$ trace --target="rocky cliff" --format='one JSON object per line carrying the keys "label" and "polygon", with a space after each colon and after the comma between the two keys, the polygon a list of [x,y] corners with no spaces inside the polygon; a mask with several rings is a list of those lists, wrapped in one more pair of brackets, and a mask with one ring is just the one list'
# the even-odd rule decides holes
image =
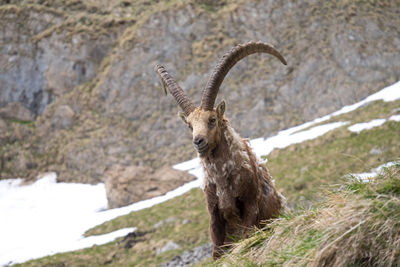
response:
{"label": "rocky cliff", "polygon": [[93,183],[104,180],[104,173],[115,165],[125,166],[142,165],[156,168],[195,157],[188,131],[177,116],[178,107],[172,97],[165,97],[153,68],[156,63],[163,63],[197,104],[210,72],[222,54],[238,43],[261,40],[273,44],[288,60],[287,68],[269,55],[253,55],[240,62],[229,74],[221,87],[219,98],[227,100],[227,115],[234,127],[245,137],[268,136],[279,130],[333,111],[344,105],[355,102],[400,78],[400,7],[396,0],[346,1],[230,1],[226,0],[162,1],[141,0],[137,1],[44,0],[0,1],[0,178],[21,176],[34,178],[40,171],[57,171],[61,180]]}

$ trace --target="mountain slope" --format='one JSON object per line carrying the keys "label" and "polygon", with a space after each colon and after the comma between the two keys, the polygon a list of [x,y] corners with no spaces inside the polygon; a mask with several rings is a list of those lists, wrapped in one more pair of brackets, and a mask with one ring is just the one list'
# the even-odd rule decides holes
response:
{"label": "mountain slope", "polygon": [[[276,149],[268,157],[267,165],[276,181],[276,186],[288,199],[288,203],[294,214],[277,222],[286,220],[290,223],[314,214],[321,200],[326,200],[326,190],[330,188],[337,188],[337,184],[348,184],[348,178],[342,176],[351,173],[365,172],[386,162],[398,160],[400,122],[395,120],[388,120],[399,114],[400,100],[385,102],[380,100],[366,104],[351,112],[330,118],[331,121],[349,121],[349,123],[331,131],[326,134],[315,139],[292,145],[282,149]],[[63,264],[69,266],[74,266],[82,264],[92,266],[111,264],[116,265],[160,265],[186,250],[199,246],[209,241],[208,232],[208,219],[203,194],[200,189],[194,189],[184,195],[148,209],[134,212],[107,222],[88,231],[85,235],[89,236],[108,233],[126,227],[137,227],[138,235],[132,235],[109,244],[72,252],[59,254],[28,262],[22,265],[31,266],[53,264]],[[384,124],[368,130],[364,130],[357,134],[347,130],[350,126],[360,122],[366,122],[378,118],[388,119]],[[163,253],[157,253],[171,241],[179,246]],[[238,257],[245,257],[244,261],[260,262],[257,260],[251,260],[241,252]],[[259,243],[269,237],[269,232],[260,234],[262,238]],[[310,207],[311,213],[302,213],[302,207]],[[314,242],[314,236],[310,236],[310,243]],[[399,177],[393,176],[394,182]],[[305,251],[299,249],[299,254]],[[299,217],[295,216],[300,213]]]}

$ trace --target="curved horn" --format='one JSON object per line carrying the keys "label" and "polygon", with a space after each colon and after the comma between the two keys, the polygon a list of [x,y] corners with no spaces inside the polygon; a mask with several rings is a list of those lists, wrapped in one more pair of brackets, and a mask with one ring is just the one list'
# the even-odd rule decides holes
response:
{"label": "curved horn", "polygon": [[166,95],[167,93],[167,88],[174,97],[184,112],[186,116],[190,114],[195,108],[195,107],[188,97],[184,91],[168,73],[164,67],[158,64],[157,64],[154,69],[158,74],[163,85],[164,90]]}
{"label": "curved horn", "polygon": [[249,42],[245,44],[240,44],[236,46],[230,51],[225,54],[221,59],[214,69],[213,73],[211,75],[203,92],[201,104],[201,108],[207,110],[213,110],[214,103],[218,93],[220,85],[231,68],[239,61],[245,57],[254,53],[267,53],[273,55],[279,59],[285,66],[287,63],[283,56],[272,46],[266,43],[258,42]]}

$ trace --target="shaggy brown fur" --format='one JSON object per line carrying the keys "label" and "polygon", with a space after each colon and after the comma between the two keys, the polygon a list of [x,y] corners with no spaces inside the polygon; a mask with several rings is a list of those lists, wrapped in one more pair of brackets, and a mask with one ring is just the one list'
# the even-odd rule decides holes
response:
{"label": "shaggy brown fur", "polygon": [[247,140],[241,139],[229,125],[228,121],[224,119],[221,124],[221,134],[219,143],[209,156],[201,157],[201,161],[205,174],[205,184],[204,191],[206,195],[207,204],[211,219],[210,222],[210,230],[213,243],[213,259],[218,258],[222,252],[222,246],[229,244],[235,238],[245,236],[246,232],[254,226],[259,226],[262,221],[270,219],[279,214],[283,206],[283,198],[275,189],[272,182],[270,174],[264,165],[258,162],[256,157],[249,146]]}

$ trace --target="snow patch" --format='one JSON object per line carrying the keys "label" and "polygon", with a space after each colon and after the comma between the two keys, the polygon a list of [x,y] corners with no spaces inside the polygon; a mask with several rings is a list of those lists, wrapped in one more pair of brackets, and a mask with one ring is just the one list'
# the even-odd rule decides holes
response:
{"label": "snow patch", "polygon": [[373,178],[377,176],[383,172],[384,168],[387,168],[400,163],[398,162],[389,162],[378,166],[378,167],[373,169],[369,172],[363,173],[354,174],[350,174],[350,177],[354,177],[355,178],[359,181],[364,183],[367,182],[368,182]]}
{"label": "snow patch", "polygon": [[382,100],[386,102],[396,101],[396,100],[400,99],[400,81],[383,89],[369,96],[361,101],[354,104],[342,107],[341,109],[332,113],[316,119],[312,121],[296,126],[280,132],[281,133],[289,134],[311,127],[311,126],[328,120],[335,116],[341,115],[353,111],[358,108],[368,103],[379,100]]}
{"label": "snow patch", "polygon": [[391,121],[396,121],[400,122],[400,115],[393,115],[388,119]]}
{"label": "snow patch", "polygon": [[118,238],[121,237],[128,235],[130,233],[135,231],[136,230],[135,226],[130,228],[125,228],[114,231],[106,234],[100,235],[95,235],[84,238],[79,239],[74,246],[71,246],[68,250],[72,251],[73,250],[82,249],[88,247],[90,247],[95,244],[96,245],[100,245],[105,244]]}
{"label": "snow patch", "polygon": [[84,238],[83,235],[87,230],[114,218],[136,211],[150,207],[176,197],[201,186],[202,176],[201,168],[198,167],[188,171],[200,178],[183,185],[163,195],[139,202],[120,208],[107,210],[107,200],[104,184],[93,185],[65,183],[56,183],[56,173],[49,174],[30,185],[20,186],[22,179],[12,179],[0,181],[0,213],[3,217],[0,221],[0,266],[12,263],[18,263],[52,254],[80,249],[109,242],[134,230],[133,228],[122,229],[105,235]]}
{"label": "snow patch", "polygon": [[194,158],[194,159],[177,164],[172,167],[178,170],[185,171],[195,168],[200,165],[200,159],[198,158]]}
{"label": "snow patch", "polygon": [[369,96],[363,100],[355,104],[346,106],[341,109],[340,110],[333,113],[331,115],[335,116],[350,112],[360,107],[361,106],[373,101],[382,100],[386,102],[396,101],[394,100],[400,99],[400,81],[396,83],[381,90],[376,93]]}
{"label": "snow patch", "polygon": [[56,173],[50,173],[30,185],[21,185],[21,179],[7,180],[0,181],[0,212],[2,216],[0,223],[0,265],[23,262],[30,259],[91,246],[95,244],[105,244],[133,229],[127,229],[94,238],[84,238],[83,233],[103,220],[98,215],[100,210],[104,210],[107,206],[107,202],[104,184],[92,185],[84,184],[56,183]]}
{"label": "snow patch", "polygon": [[348,130],[352,132],[358,133],[364,130],[370,129],[383,125],[386,121],[386,119],[375,119],[371,121],[364,123],[358,123],[348,127]]}
{"label": "snow patch", "polygon": [[[251,143],[252,148],[258,157],[264,156],[269,154],[273,149],[278,148],[284,148],[290,145],[299,143],[303,142],[307,140],[311,140],[323,135],[328,132],[339,127],[343,126],[348,124],[350,122],[335,122],[313,127],[310,129],[302,131],[297,131],[295,132],[287,130],[279,132],[278,135],[262,140],[258,139],[256,143]],[[253,145],[256,144],[256,146]]]}

